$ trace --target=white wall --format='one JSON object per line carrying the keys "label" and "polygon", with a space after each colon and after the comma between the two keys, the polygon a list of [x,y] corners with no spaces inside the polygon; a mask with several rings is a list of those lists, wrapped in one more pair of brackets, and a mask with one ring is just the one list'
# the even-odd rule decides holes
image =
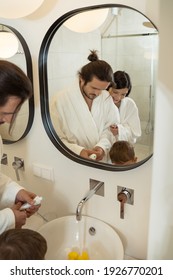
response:
{"label": "white wall", "polygon": [[170,29],[173,25],[173,19],[172,15],[173,7],[173,2],[170,0],[162,1],[160,0],[160,14],[159,21],[160,39],[159,62],[159,80],[157,96],[155,138],[155,144],[153,172],[153,184],[151,202],[151,213],[149,237],[149,244],[148,259],[173,259],[173,184],[173,178],[172,174],[173,170],[172,166],[173,150],[172,146],[173,140],[173,131],[172,127],[173,119],[173,88],[172,69],[173,65],[172,60],[173,38],[173,34]]}
{"label": "white wall", "polygon": [[[101,4],[102,3],[117,3],[127,5],[135,8],[147,15],[146,8],[147,1],[130,0],[122,1],[80,0],[73,0],[69,1],[59,0],[46,0],[37,12],[25,18],[21,19],[11,20],[1,19],[1,23],[7,24],[17,29],[23,36],[27,42],[32,56],[34,76],[35,114],[34,122],[29,135],[18,143],[11,145],[5,145],[4,150],[8,155],[9,165],[2,168],[15,180],[15,173],[11,166],[14,156],[18,156],[24,158],[25,162],[25,171],[21,174],[21,184],[32,191],[44,197],[44,200],[40,212],[43,215],[54,212],[58,217],[65,215],[75,213],[77,204],[89,187],[89,178],[100,180],[105,182],[105,197],[96,196],[91,199],[85,209],[87,214],[98,218],[105,221],[113,226],[118,231],[123,242],[126,254],[139,259],[145,259],[147,255],[148,227],[150,204],[151,179],[152,171],[152,159],[140,167],[131,171],[117,172],[105,171],[81,165],[70,160],[62,155],[53,145],[49,139],[44,129],[41,118],[39,95],[38,64],[38,57],[41,43],[45,34],[54,21],[63,14],[73,9],[85,6]],[[125,205],[125,219],[121,221],[119,203],[116,198],[117,194],[117,185],[124,186],[134,189],[134,206],[129,205]],[[54,169],[54,182],[48,181],[33,175],[32,168],[32,163],[38,163]],[[157,19],[157,9],[153,18]],[[147,6],[147,12],[151,8]]]}

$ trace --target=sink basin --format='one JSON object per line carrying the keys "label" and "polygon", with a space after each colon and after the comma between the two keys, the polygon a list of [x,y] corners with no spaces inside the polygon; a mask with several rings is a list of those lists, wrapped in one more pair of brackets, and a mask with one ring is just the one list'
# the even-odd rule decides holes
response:
{"label": "sink basin", "polygon": [[59,218],[53,220],[47,223],[42,226],[38,230],[47,240],[48,249],[45,258],[47,260],[67,260],[69,253],[74,252],[82,256],[82,252],[86,252],[90,260],[122,260],[124,256],[124,251],[122,243],[119,236],[113,228],[104,222],[95,218],[87,216],[82,216],[82,219],[79,221],[76,220],[76,215],[66,216]]}

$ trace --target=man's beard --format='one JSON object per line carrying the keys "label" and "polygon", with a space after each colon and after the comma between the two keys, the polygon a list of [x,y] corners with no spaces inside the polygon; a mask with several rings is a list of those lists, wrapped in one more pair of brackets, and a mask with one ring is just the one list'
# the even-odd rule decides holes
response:
{"label": "man's beard", "polygon": [[88,99],[93,100],[97,97],[97,96],[93,94],[93,97],[89,96],[84,90],[82,87],[81,90],[82,94],[86,96]]}

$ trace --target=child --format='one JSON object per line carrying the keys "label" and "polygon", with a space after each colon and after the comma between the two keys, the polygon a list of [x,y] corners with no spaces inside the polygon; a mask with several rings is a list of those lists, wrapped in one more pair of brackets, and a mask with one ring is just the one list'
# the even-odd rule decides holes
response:
{"label": "child", "polygon": [[113,144],[110,150],[110,153],[109,153],[112,164],[117,165],[127,165],[136,163],[137,159],[137,157],[135,157],[135,153],[133,145],[127,141],[125,141],[121,140],[123,141],[118,141]]}
{"label": "child", "polygon": [[10,229],[4,232],[0,235],[0,260],[43,260],[45,259],[45,255],[47,251],[47,243],[44,237],[39,233],[33,230],[22,228],[24,229]]}

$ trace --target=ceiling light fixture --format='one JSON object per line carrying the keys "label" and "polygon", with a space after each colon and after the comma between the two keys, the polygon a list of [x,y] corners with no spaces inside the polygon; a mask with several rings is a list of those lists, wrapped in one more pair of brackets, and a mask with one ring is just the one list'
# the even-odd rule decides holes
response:
{"label": "ceiling light fixture", "polygon": [[99,10],[95,10],[81,13],[74,16],[73,16],[64,23],[64,26],[73,31],[81,33],[85,33],[93,31],[102,25],[106,19],[108,15],[109,9],[97,9]]}
{"label": "ceiling light fixture", "polygon": [[9,58],[13,56],[17,53],[19,45],[18,39],[13,33],[3,30],[1,31],[0,32],[0,58]]}
{"label": "ceiling light fixture", "polygon": [[32,13],[40,7],[44,1],[45,0],[4,0],[0,0],[0,17],[5,18],[12,18],[12,19],[24,17]]}

